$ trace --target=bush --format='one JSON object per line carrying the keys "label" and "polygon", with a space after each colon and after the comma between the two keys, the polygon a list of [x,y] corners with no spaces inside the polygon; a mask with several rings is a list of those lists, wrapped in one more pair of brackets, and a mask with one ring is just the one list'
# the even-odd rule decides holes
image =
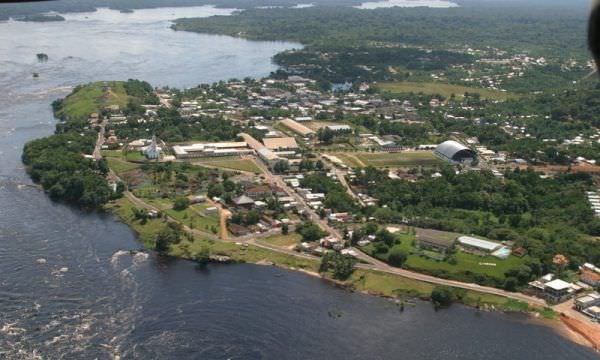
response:
{"label": "bush", "polygon": [[388,261],[391,265],[395,266],[400,267],[403,265],[407,258],[407,254],[405,252],[398,248],[393,248],[390,252],[388,257]]}
{"label": "bush", "polygon": [[436,286],[432,291],[431,296],[430,296],[433,303],[437,306],[448,306],[453,302],[454,298],[453,292],[451,288],[444,286]]}
{"label": "bush", "polygon": [[327,252],[322,258],[319,271],[323,273],[331,270],[334,278],[340,280],[345,280],[351,276],[354,270],[354,266],[357,260],[351,256],[345,255],[335,252]]}
{"label": "bush", "polygon": [[210,250],[207,246],[203,246],[198,252],[193,255],[193,260],[197,262],[199,266],[203,267],[207,265],[210,261]]}
{"label": "bush", "polygon": [[176,230],[169,226],[167,226],[160,230],[160,231],[157,235],[155,241],[155,250],[160,253],[164,253],[168,252],[171,244],[178,243],[180,239],[180,233]]}
{"label": "bush", "polygon": [[179,197],[175,200],[174,204],[173,209],[177,211],[181,211],[186,209],[189,205],[189,201],[187,198],[183,197]]}

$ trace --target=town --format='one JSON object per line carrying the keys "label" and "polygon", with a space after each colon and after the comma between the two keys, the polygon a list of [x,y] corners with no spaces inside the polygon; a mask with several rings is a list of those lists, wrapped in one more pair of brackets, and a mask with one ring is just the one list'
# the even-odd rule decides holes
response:
{"label": "town", "polygon": [[[499,183],[506,181],[505,174],[530,168],[531,161],[515,157],[510,152],[491,150],[476,137],[456,131],[445,137],[440,134],[427,134],[429,142],[415,143],[416,136],[387,135],[373,131],[369,122],[380,122],[379,126],[424,126],[439,112],[447,119],[456,118],[469,98],[452,102],[441,97],[414,94],[398,97],[373,91],[373,84],[364,84],[354,90],[323,92],[315,89],[313,80],[298,76],[290,76],[284,79],[236,80],[186,90],[154,89],[151,104],[112,105],[89,115],[86,128],[100,129],[94,154],[84,155],[91,159],[105,159],[110,169],[108,176],[113,191],[120,189],[132,206],[133,220],[143,225],[150,219],[164,219],[175,228],[188,234],[187,240],[160,245],[156,239],[145,239],[148,246],[185,257],[196,258],[194,237],[235,244],[242,249],[250,244],[284,254],[317,259],[339,253],[351,266],[340,278],[346,278],[353,267],[384,270],[436,283],[456,286],[456,279],[467,289],[480,289],[475,283],[501,289],[503,295],[529,302],[533,301],[576,319],[600,320],[600,296],[595,290],[600,284],[600,271],[593,264],[583,263],[576,272],[564,255],[556,254],[553,260],[555,273],[541,274],[546,267],[533,259],[525,245],[502,236],[490,237],[428,227],[420,217],[399,216],[388,207],[390,202],[377,197],[372,190],[380,180],[415,183],[443,178],[449,169],[458,176],[489,173]],[[584,194],[585,205],[600,217],[600,198],[593,186]],[[588,174],[597,170],[593,162],[575,158],[570,167]],[[213,253],[209,258],[214,261],[229,261],[227,254]],[[542,179],[552,178],[559,170],[549,170],[537,175]],[[114,84],[97,83],[92,85],[109,92]],[[173,117],[180,128],[190,130],[173,133]],[[503,131],[512,131],[514,127],[498,124]],[[518,128],[519,135],[527,130]]]}

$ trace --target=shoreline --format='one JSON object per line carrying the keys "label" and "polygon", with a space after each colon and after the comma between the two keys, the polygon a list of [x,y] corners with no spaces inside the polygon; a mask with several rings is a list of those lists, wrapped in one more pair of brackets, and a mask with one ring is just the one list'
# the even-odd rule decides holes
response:
{"label": "shoreline", "polygon": [[[429,301],[429,297],[423,293],[409,287],[395,290],[404,290],[393,294],[386,294],[385,290],[372,287],[367,285],[363,288],[357,288],[355,279],[344,281],[333,279],[308,268],[297,266],[276,261],[273,257],[279,254],[274,251],[262,249],[250,244],[252,248],[261,249],[262,253],[261,259],[253,261],[243,257],[239,258],[231,257],[231,264],[249,264],[261,266],[273,266],[290,271],[299,272],[313,278],[325,281],[331,285],[350,292],[358,292],[365,295],[374,296],[392,301],[398,301],[404,299],[419,299],[423,301]],[[525,310],[518,310],[483,302],[479,305],[475,305],[466,299],[453,301],[455,303],[485,312],[518,313],[527,315],[527,321],[535,325],[548,327],[562,337],[572,342],[598,352],[600,350],[585,335],[570,328],[559,314],[553,319],[543,317],[538,308],[529,308]],[[135,233],[138,240],[143,247],[145,251],[153,251],[146,242],[142,240],[143,230],[138,227],[115,207],[105,209],[107,213],[113,215],[117,220],[126,225]],[[168,256],[182,260],[193,261],[190,257],[169,253]],[[355,274],[361,274],[360,278],[370,273],[364,270],[356,269]],[[381,275],[398,279],[406,279],[399,275],[383,274]],[[228,242],[213,241],[212,246],[219,243],[233,245],[234,243]],[[504,299],[511,299],[500,297]]]}
{"label": "shoreline", "polygon": [[[476,308],[468,304],[460,302],[455,303],[480,311],[488,312],[511,313],[523,314],[527,316],[527,322],[535,325],[547,327],[562,337],[574,343],[591,349],[600,353],[600,349],[585,335],[577,331],[568,325],[564,319],[564,315],[560,314],[556,319],[550,319],[542,317],[537,311],[519,312],[493,308]],[[349,285],[337,280],[325,277],[321,274],[303,269],[279,266],[275,264],[262,262],[264,263],[253,263],[254,265],[269,266],[275,266],[287,270],[299,272],[312,277],[323,280],[338,288],[351,292],[358,292],[365,295],[377,297],[393,301],[405,300],[401,297],[388,296],[374,291],[352,289]],[[429,300],[416,297],[412,299],[417,299],[422,301],[429,302]]]}

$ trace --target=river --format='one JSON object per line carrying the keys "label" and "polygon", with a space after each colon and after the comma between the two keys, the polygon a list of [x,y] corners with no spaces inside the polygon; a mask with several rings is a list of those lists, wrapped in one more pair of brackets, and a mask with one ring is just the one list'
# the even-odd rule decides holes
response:
{"label": "river", "polygon": [[[278,51],[300,46],[292,43],[254,42],[224,37],[170,31],[168,20],[183,16],[227,15],[232,11],[199,6],[195,8],[139,10],[130,15],[102,9],[94,13],[66,14],[67,22],[42,23],[0,22],[0,249],[0,359],[109,359],[113,358],[170,359],[305,359],[309,358],[350,359],[596,359],[596,354],[563,338],[546,327],[532,324],[526,316],[479,312],[458,305],[436,312],[429,303],[419,302],[402,312],[389,300],[347,292],[311,276],[271,267],[248,265],[212,266],[201,272],[188,261],[158,259],[154,254],[132,256],[125,250],[141,248],[131,230],[108,215],[86,214],[67,206],[53,203],[27,178],[19,158],[24,142],[52,133],[55,124],[49,103],[68,93],[73,85],[96,80],[138,78],[150,81],[154,85],[184,87],[233,77],[264,76],[275,69],[269,58]],[[41,51],[49,55],[49,62],[38,63],[35,55]],[[33,79],[32,72],[39,72],[40,78]]]}

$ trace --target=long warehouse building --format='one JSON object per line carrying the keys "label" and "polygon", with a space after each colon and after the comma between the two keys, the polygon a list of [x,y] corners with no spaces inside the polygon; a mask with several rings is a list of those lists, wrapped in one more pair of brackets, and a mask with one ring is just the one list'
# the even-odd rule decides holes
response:
{"label": "long warehouse building", "polygon": [[311,137],[315,135],[316,133],[315,131],[301,124],[294,120],[288,118],[281,120],[281,122],[280,123],[293,131],[299,135],[305,137]]}

